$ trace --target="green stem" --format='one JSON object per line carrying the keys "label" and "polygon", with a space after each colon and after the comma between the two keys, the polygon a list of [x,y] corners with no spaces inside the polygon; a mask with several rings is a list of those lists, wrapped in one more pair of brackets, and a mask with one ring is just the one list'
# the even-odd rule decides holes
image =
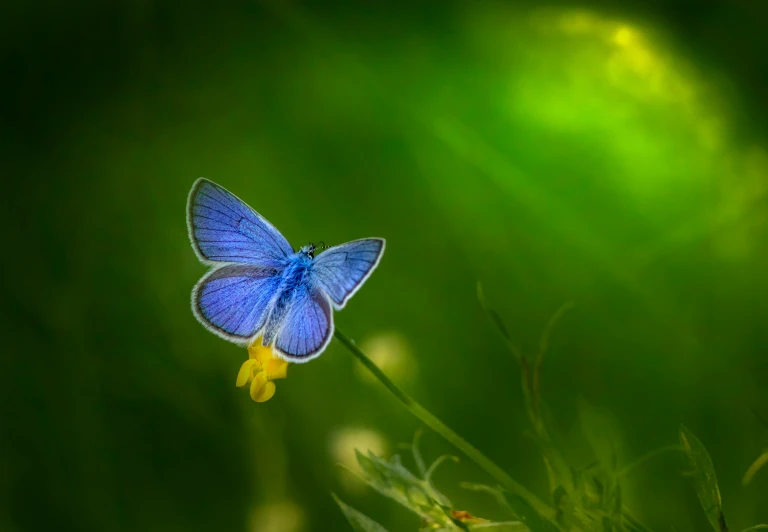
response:
{"label": "green stem", "polygon": [[409,410],[414,415],[430,428],[443,437],[489,474],[508,490],[517,494],[523,498],[542,515],[551,516],[551,509],[523,486],[515,481],[498,466],[472,445],[456,433],[394,384],[380,368],[366,355],[361,351],[353,341],[336,328],[335,337]]}

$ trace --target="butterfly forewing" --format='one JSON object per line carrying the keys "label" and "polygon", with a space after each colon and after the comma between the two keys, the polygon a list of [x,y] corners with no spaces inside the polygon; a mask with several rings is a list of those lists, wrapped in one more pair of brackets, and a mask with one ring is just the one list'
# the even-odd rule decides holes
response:
{"label": "butterfly forewing", "polygon": [[348,300],[362,285],[378,264],[384,249],[385,240],[376,238],[370,238],[350,242],[329,248],[315,258],[312,272],[314,280],[327,294],[336,308],[343,308]]}
{"label": "butterfly forewing", "polygon": [[215,262],[235,262],[268,266],[276,266],[294,252],[289,243],[270,223],[237,197],[218,185],[205,179],[198,179],[193,186],[188,199],[187,214],[188,227],[192,244],[201,260]]}

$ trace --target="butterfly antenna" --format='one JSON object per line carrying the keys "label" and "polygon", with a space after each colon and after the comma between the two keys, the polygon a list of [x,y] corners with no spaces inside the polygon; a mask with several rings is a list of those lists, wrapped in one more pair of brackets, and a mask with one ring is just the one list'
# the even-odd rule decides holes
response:
{"label": "butterfly antenna", "polygon": [[309,242],[308,246],[315,250],[317,250],[321,251],[330,248],[331,246],[326,245],[324,241],[320,241],[316,244],[313,242]]}

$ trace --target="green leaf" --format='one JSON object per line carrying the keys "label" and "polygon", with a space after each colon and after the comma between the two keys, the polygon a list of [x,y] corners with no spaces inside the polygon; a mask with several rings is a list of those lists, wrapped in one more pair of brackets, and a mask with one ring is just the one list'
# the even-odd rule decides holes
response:
{"label": "green leaf", "polygon": [[349,506],[342,501],[334,494],[331,495],[339,506],[355,532],[387,532],[387,530],[382,526],[357,510]]}
{"label": "green leaf", "polygon": [[371,452],[365,455],[356,450],[357,460],[363,471],[361,478],[373,488],[383,495],[394,500],[425,519],[439,523],[450,524],[450,519],[446,514],[445,510],[450,504],[446,498],[434,490],[426,480],[419,479],[403,466],[399,456],[395,455],[389,460],[377,456]]}
{"label": "green leaf", "polygon": [[682,424],[680,430],[680,440],[693,471],[694,487],[701,504],[711,525],[716,532],[727,532],[728,530],[722,510],[722,501],[712,461],[704,446],[692,432]]}

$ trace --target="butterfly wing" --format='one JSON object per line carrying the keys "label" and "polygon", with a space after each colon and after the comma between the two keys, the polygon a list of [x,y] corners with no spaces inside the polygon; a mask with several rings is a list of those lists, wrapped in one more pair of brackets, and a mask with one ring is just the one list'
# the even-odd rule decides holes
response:
{"label": "butterfly wing", "polygon": [[188,198],[187,211],[187,224],[191,242],[200,260],[204,262],[233,262],[272,266],[279,264],[289,255],[293,253],[292,247],[276,228],[245,203],[222,187],[204,178],[199,178],[193,185]]}
{"label": "butterfly wing", "polygon": [[385,240],[378,238],[368,238],[354,241],[332,247],[315,257],[312,272],[315,281],[328,295],[335,308],[340,309],[344,307],[348,299],[358,290],[371,274],[378,264],[385,248]]}
{"label": "butterfly wing", "polygon": [[279,269],[249,265],[229,264],[213,270],[203,277],[194,288],[192,294],[192,308],[196,317],[207,329],[225,339],[241,344],[247,344],[264,326],[268,315],[269,305],[280,283]]}
{"label": "butterfly wing", "polygon": [[291,304],[284,316],[279,330],[276,335],[275,348],[279,356],[287,361],[297,363],[306,362],[319,356],[324,350],[330,341],[333,333],[333,319],[331,305],[323,291],[317,287],[305,283],[297,287]]}

